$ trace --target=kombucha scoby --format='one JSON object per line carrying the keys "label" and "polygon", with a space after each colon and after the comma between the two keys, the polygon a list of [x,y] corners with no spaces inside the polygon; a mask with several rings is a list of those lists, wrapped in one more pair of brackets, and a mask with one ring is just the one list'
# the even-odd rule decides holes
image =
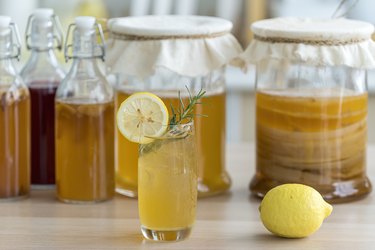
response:
{"label": "kombucha scoby", "polygon": [[[291,182],[298,182],[312,186],[323,194],[332,193],[335,185],[346,185],[346,189],[340,191],[345,192],[356,188],[357,183],[361,183],[366,176],[365,172],[366,166],[367,100],[367,93],[359,93],[346,89],[337,89],[300,91],[296,90],[282,90],[258,91],[256,98],[257,133],[256,138],[257,147],[256,154],[257,174],[250,185],[254,192],[264,193],[274,185]],[[339,196],[339,189],[334,192]]]}

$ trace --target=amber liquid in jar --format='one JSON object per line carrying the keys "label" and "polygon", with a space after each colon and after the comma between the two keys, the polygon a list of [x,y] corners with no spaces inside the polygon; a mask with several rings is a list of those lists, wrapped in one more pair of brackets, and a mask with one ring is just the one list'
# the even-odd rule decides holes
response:
{"label": "amber liquid in jar", "polygon": [[113,102],[92,104],[79,102],[79,103],[56,101],[56,181],[58,198],[62,201],[74,203],[84,203],[97,202],[107,200],[114,196],[114,115]]}
{"label": "amber liquid in jar", "polygon": [[0,199],[9,199],[27,196],[29,192],[30,180],[30,155],[29,151],[30,133],[30,104],[28,90],[17,90],[13,91],[0,89]]}
{"label": "amber liquid in jar", "polygon": [[[204,105],[197,105],[195,109],[197,114],[204,114],[208,117],[196,117],[194,123],[196,128],[198,169],[198,197],[208,196],[224,192],[230,187],[231,181],[225,169],[225,93],[221,92],[219,93],[207,93],[201,101]],[[116,188],[117,192],[133,197],[137,197],[138,169],[138,144],[129,141],[123,137],[117,128],[116,135],[116,167],[117,171],[116,176]],[[153,92],[163,100],[170,112],[170,106],[178,107],[179,101],[176,91],[167,91],[163,92]],[[118,90],[116,94],[116,107],[118,108],[125,99],[133,93]],[[188,97],[182,97],[184,103],[188,103]]]}
{"label": "amber liquid in jar", "polygon": [[285,183],[301,183],[309,185],[317,189],[325,199],[337,202],[355,199],[369,193],[372,187],[366,176],[367,109],[367,93],[359,93],[346,89],[322,89],[297,90],[261,90],[256,95],[256,174],[250,185],[251,192],[259,196],[264,196],[267,191],[276,186]]}

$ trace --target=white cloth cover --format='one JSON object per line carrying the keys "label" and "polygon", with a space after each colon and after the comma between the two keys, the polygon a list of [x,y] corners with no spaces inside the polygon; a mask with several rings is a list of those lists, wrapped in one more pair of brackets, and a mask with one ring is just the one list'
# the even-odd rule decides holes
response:
{"label": "white cloth cover", "polygon": [[[220,18],[193,16],[148,16],[144,17],[136,17],[111,19],[108,24],[109,31],[118,35],[130,35],[141,36],[142,40],[125,40],[115,37],[109,39],[107,46],[107,54],[106,63],[110,73],[120,73],[137,77],[144,78],[153,74],[159,68],[165,68],[183,76],[194,77],[206,75],[212,71],[230,63],[240,66],[237,58],[239,54],[243,52],[242,48],[234,36],[229,33],[232,27],[230,22]],[[148,39],[146,38],[159,37],[165,36],[165,39]],[[185,38],[190,35],[197,37],[194,38]],[[184,36],[179,39],[178,36]]]}
{"label": "white cloth cover", "polygon": [[[338,66],[343,65],[355,68],[359,68],[368,69],[375,68],[375,43],[370,39],[374,29],[373,25],[363,22],[345,19],[318,20],[291,18],[277,18],[259,21],[253,24],[252,29],[255,35],[269,40],[254,39],[245,51],[240,57],[244,62],[255,64],[263,60],[275,59],[282,60],[286,60],[292,63],[305,63],[310,65],[323,66]],[[313,44],[320,41],[331,43],[344,43],[341,45],[322,45],[321,43]],[[283,41],[283,39],[289,39],[294,42],[272,42],[273,39]]]}

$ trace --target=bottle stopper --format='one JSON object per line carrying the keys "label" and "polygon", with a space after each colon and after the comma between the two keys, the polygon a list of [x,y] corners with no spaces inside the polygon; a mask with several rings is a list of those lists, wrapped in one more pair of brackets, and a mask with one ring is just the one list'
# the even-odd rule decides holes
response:
{"label": "bottle stopper", "polygon": [[36,20],[49,20],[54,14],[54,10],[50,8],[39,8],[34,10],[33,15]]}
{"label": "bottle stopper", "polygon": [[94,17],[86,16],[79,16],[75,18],[75,23],[76,27],[80,32],[85,33],[91,31],[94,27],[96,20]]}

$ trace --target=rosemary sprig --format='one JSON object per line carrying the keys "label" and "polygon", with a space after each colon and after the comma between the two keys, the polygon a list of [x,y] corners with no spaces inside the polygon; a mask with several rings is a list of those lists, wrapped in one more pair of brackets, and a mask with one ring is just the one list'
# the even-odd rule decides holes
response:
{"label": "rosemary sprig", "polygon": [[147,153],[151,151],[155,151],[159,149],[164,143],[168,143],[172,139],[184,139],[192,133],[189,129],[189,125],[186,129],[182,128],[177,129],[172,127],[181,124],[186,119],[188,123],[196,116],[200,116],[207,117],[206,115],[200,114],[195,114],[194,109],[195,105],[202,104],[199,100],[207,93],[201,89],[195,96],[192,96],[190,90],[186,87],[189,94],[189,103],[185,105],[181,96],[180,91],[178,93],[179,103],[177,108],[170,105],[172,115],[169,122],[169,129],[165,133],[165,134],[159,137],[152,137],[146,136],[156,140],[152,143],[148,144],[141,144],[139,149],[140,151],[140,155]]}
{"label": "rosemary sprig", "polygon": [[[169,126],[170,128],[178,124],[181,124],[181,122],[187,119],[189,122],[198,114],[194,114],[194,109],[195,105],[202,104],[202,103],[198,101],[206,94],[206,91],[202,90],[202,89],[194,96],[193,97],[190,91],[186,86],[189,96],[189,103],[186,105],[184,104],[179,90],[178,94],[179,102],[179,106],[176,110],[171,104],[171,112],[172,114],[169,122]],[[204,115],[199,115],[202,116],[206,116]]]}

